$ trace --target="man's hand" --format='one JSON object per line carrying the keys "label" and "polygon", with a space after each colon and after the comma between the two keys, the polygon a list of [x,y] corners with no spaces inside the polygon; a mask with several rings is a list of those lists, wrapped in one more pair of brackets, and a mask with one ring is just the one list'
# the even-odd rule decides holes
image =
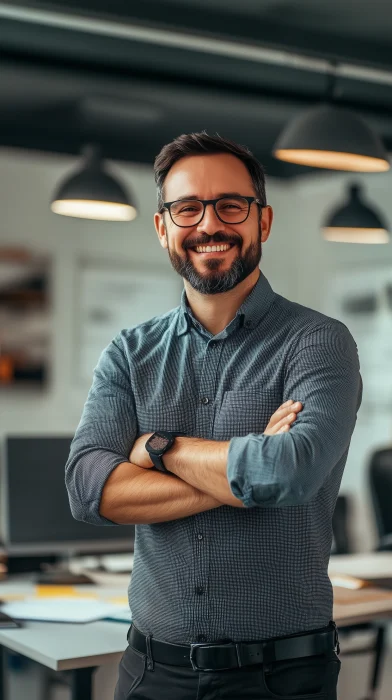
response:
{"label": "man's hand", "polygon": [[303,407],[301,402],[294,402],[293,400],[289,400],[280,406],[272,416],[263,434],[268,435],[275,435],[281,433],[288,432],[292,423],[296,420],[297,414]]}
{"label": "man's hand", "polygon": [[129,461],[134,464],[140,467],[148,469],[154,466],[150,458],[150,456],[145,447],[146,442],[150,438],[153,433],[149,433],[141,436],[137,439],[133,445],[131,452],[129,456]]}

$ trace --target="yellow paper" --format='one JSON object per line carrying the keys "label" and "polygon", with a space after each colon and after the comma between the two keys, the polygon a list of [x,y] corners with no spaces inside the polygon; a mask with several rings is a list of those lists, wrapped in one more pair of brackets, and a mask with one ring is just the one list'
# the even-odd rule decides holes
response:
{"label": "yellow paper", "polygon": [[115,604],[127,605],[128,603],[128,597],[124,596],[116,596],[118,597],[113,597],[108,600],[108,602]]}
{"label": "yellow paper", "polygon": [[91,592],[81,592],[76,590],[74,586],[48,585],[37,585],[35,588],[35,595],[38,597],[70,597],[95,599],[99,596]]}

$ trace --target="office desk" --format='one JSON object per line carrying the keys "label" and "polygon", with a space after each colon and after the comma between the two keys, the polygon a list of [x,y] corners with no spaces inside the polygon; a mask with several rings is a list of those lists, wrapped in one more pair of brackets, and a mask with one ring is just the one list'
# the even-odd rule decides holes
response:
{"label": "office desk", "polygon": [[[392,618],[392,613],[390,604],[392,600],[392,591],[381,590],[377,593],[368,589],[363,589],[358,591],[334,586],[334,619],[339,626],[360,624],[366,622]],[[346,575],[361,578],[392,578],[392,552],[372,552],[358,554],[331,556],[328,570],[332,581],[339,575]]]}
{"label": "office desk", "polygon": [[[38,622],[31,621],[24,623],[24,628],[0,630],[0,641],[1,649],[5,648],[25,656],[55,671],[71,671],[72,700],[91,700],[92,674],[96,667],[112,661],[120,662],[121,657],[127,645],[126,635],[129,627],[129,623],[102,621],[84,624],[77,624]],[[0,699],[4,700],[4,689],[5,685],[4,680],[0,689]]]}
{"label": "office desk", "polygon": [[[72,700],[90,700],[92,696],[92,675],[96,667],[113,661],[118,663],[127,645],[126,636],[130,623],[105,621],[75,624],[51,622],[25,621],[22,628],[0,630],[0,700],[5,700],[5,680],[2,674],[4,667],[4,649],[16,652],[55,671],[70,671],[71,678]],[[83,595],[92,594],[101,600],[110,600],[116,598],[127,599],[127,589],[131,574],[118,575],[95,574],[97,585],[74,586],[75,591]],[[18,576],[0,583],[0,598],[9,599],[21,598],[33,595],[35,591],[35,585],[33,579],[27,576]]]}

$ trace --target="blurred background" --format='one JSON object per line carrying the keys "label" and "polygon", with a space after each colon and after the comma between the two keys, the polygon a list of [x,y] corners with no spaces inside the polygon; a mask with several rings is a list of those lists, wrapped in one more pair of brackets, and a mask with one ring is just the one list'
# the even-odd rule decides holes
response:
{"label": "blurred background", "polygon": [[[182,133],[205,130],[247,145],[267,170],[267,198],[276,213],[271,237],[264,246],[261,267],[276,293],[344,321],[357,341],[364,385],[363,401],[348,456],[334,528],[334,555],[392,550],[392,523],[388,508],[392,500],[392,248],[389,234],[392,218],[390,155],[392,148],[392,7],[387,0],[331,0],[327,3],[304,0],[143,0],[142,4],[115,0],[71,0],[60,2],[0,2],[0,427],[2,482],[3,573],[38,570],[65,554],[132,552],[132,533],[107,540],[64,520],[62,530],[45,534],[45,517],[56,521],[56,512],[43,511],[43,523],[20,522],[30,500],[16,486],[25,482],[29,460],[44,472],[55,462],[63,479],[63,458],[79,419],[99,354],[119,330],[177,306],[182,286],[158,243],[153,226],[156,198],[152,163],[163,145]],[[368,672],[359,660],[351,657],[341,675],[341,699],[364,697]],[[10,696],[17,699],[22,665],[14,657]],[[29,666],[29,697],[42,693],[32,680],[34,668]],[[97,690],[97,697],[110,697],[112,679]],[[387,698],[388,679],[385,671],[379,698]]]}

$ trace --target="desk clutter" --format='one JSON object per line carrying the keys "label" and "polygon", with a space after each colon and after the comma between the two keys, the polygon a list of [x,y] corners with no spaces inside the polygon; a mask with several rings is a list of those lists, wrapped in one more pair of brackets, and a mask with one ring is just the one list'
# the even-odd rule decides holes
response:
{"label": "desk clutter", "polygon": [[0,611],[15,620],[27,620],[78,623],[84,623],[99,620],[111,620],[130,624],[131,616],[125,587],[119,585],[124,583],[121,576],[116,587],[103,586],[79,587],[75,586],[43,585],[37,585],[24,581],[8,583],[2,583],[0,590],[2,601]]}
{"label": "desk clutter", "polygon": [[28,620],[73,623],[86,623],[101,620],[110,620],[131,623],[131,612],[128,606],[101,601],[88,598],[67,597],[35,598],[31,597],[24,600],[10,602],[3,605],[1,611],[6,615],[16,620]]}

